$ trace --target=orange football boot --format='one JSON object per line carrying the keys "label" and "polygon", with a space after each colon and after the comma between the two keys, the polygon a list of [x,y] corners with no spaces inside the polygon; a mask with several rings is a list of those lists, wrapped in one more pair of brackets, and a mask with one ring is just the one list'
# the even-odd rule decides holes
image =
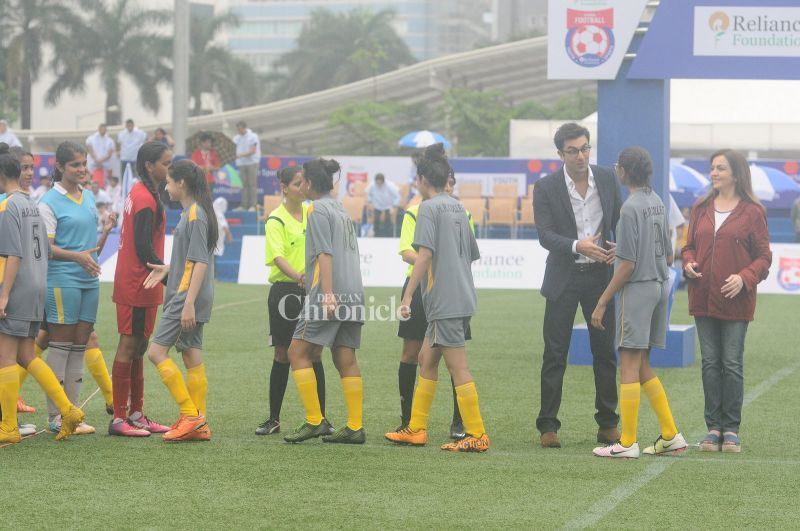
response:
{"label": "orange football boot", "polygon": [[27,405],[20,395],[17,402],[17,413],[35,413],[37,408]]}
{"label": "orange football boot", "polygon": [[486,452],[489,448],[489,440],[488,435],[484,433],[481,437],[477,438],[469,434],[463,439],[443,444],[440,448],[443,450],[455,452]]}
{"label": "orange football boot", "polygon": [[182,439],[192,432],[207,425],[205,417],[201,415],[195,416],[189,416],[181,415],[179,418],[169,431],[163,434],[162,437],[165,441],[177,441]]}
{"label": "orange football boot", "polygon": [[386,439],[397,444],[416,446],[423,446],[427,444],[428,438],[427,432],[424,428],[417,431],[414,431],[407,427],[404,427],[396,431],[385,433]]}

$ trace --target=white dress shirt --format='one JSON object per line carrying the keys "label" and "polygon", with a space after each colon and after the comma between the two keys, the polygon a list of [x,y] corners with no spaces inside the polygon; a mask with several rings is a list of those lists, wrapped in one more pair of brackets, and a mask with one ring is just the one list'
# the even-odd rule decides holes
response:
{"label": "white dress shirt", "polygon": [[139,148],[147,141],[147,134],[140,129],[134,127],[132,131],[130,131],[125,127],[117,136],[117,141],[119,145],[120,160],[123,161],[136,162]]}
{"label": "white dress shirt", "polygon": [[[245,133],[234,136],[233,141],[236,146],[236,155],[237,153],[236,163],[237,167],[247,165],[255,165],[259,164],[261,156],[259,137],[250,129],[246,129]],[[256,147],[255,152],[251,155],[243,155],[251,150],[254,146]]]}
{"label": "white dress shirt", "polygon": [[[578,239],[585,239],[598,233],[603,219],[603,213],[601,201],[591,167],[588,167],[588,185],[586,196],[582,197],[578,192],[574,182],[567,173],[566,167],[564,167],[565,180],[572,208],[576,223]],[[591,263],[595,260],[579,254],[576,263]],[[577,240],[572,243],[572,251],[577,255]]]}
{"label": "white dress shirt", "polygon": [[374,183],[367,188],[367,197],[369,202],[376,211],[385,211],[398,206],[400,201],[399,188],[393,183],[385,180],[382,186],[378,186]]}
{"label": "white dress shirt", "polygon": [[[100,135],[99,130],[88,137],[85,142],[87,146],[91,146],[94,153],[98,158],[105,158],[110,152],[113,157],[114,147],[114,142],[108,133]],[[91,153],[88,158],[90,171],[98,168],[98,165]],[[109,158],[100,165],[107,170],[111,168],[112,160]]]}
{"label": "white dress shirt", "polygon": [[22,145],[17,137],[11,130],[12,129],[7,129],[5,133],[0,134],[0,142],[6,143],[10,147],[22,147]]}

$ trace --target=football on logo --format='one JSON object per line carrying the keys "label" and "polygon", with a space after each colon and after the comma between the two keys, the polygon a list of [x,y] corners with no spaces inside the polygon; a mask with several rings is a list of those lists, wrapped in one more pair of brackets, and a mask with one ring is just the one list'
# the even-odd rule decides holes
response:
{"label": "football on logo", "polygon": [[568,54],[573,61],[581,66],[590,67],[595,67],[604,63],[610,56],[613,51],[614,45],[613,33],[609,29],[593,25],[575,27],[568,32],[566,40],[566,46]]}

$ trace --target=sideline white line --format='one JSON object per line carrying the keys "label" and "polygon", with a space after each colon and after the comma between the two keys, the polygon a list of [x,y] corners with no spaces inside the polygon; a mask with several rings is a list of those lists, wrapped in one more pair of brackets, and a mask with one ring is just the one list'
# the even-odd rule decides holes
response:
{"label": "sideline white line", "polygon": [[[615,489],[608,495],[590,507],[586,513],[566,524],[563,529],[584,529],[596,525],[626,499],[630,497],[649,482],[659,476],[672,465],[680,460],[680,458],[657,458],[653,463],[645,468],[639,476]],[[800,362],[793,365],[779,370],[746,393],[743,402],[743,408],[756,400],[782,380],[800,368]],[[702,429],[697,431],[690,440],[698,438],[706,431]]]}
{"label": "sideline white line", "polygon": [[212,308],[212,311],[220,310],[223,309],[252,303],[262,301],[266,301],[266,298],[262,297],[263,298],[252,299],[231,303],[229,303],[218,306]]}

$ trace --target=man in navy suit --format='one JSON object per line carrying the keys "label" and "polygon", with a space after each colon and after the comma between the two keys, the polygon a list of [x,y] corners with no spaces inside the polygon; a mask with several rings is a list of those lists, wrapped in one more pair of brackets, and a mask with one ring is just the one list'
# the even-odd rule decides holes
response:
{"label": "man in navy suit", "polygon": [[[622,201],[613,169],[590,165],[590,132],[579,124],[569,123],[561,126],[555,134],[554,141],[563,164],[561,169],[537,181],[534,190],[535,218],[540,244],[549,251],[541,293],[547,299],[543,329],[545,347],[541,375],[541,408],[536,422],[542,448],[561,448],[558,432],[561,424],[557,417],[561,401],[563,382],[574,319],[579,303],[588,324],[599,298],[611,279],[614,259],[614,234]],[[608,445],[619,440],[617,407],[616,358],[614,350],[615,312],[610,307],[604,317],[604,331],[589,326],[596,394],[595,419],[598,424],[597,441]]]}

